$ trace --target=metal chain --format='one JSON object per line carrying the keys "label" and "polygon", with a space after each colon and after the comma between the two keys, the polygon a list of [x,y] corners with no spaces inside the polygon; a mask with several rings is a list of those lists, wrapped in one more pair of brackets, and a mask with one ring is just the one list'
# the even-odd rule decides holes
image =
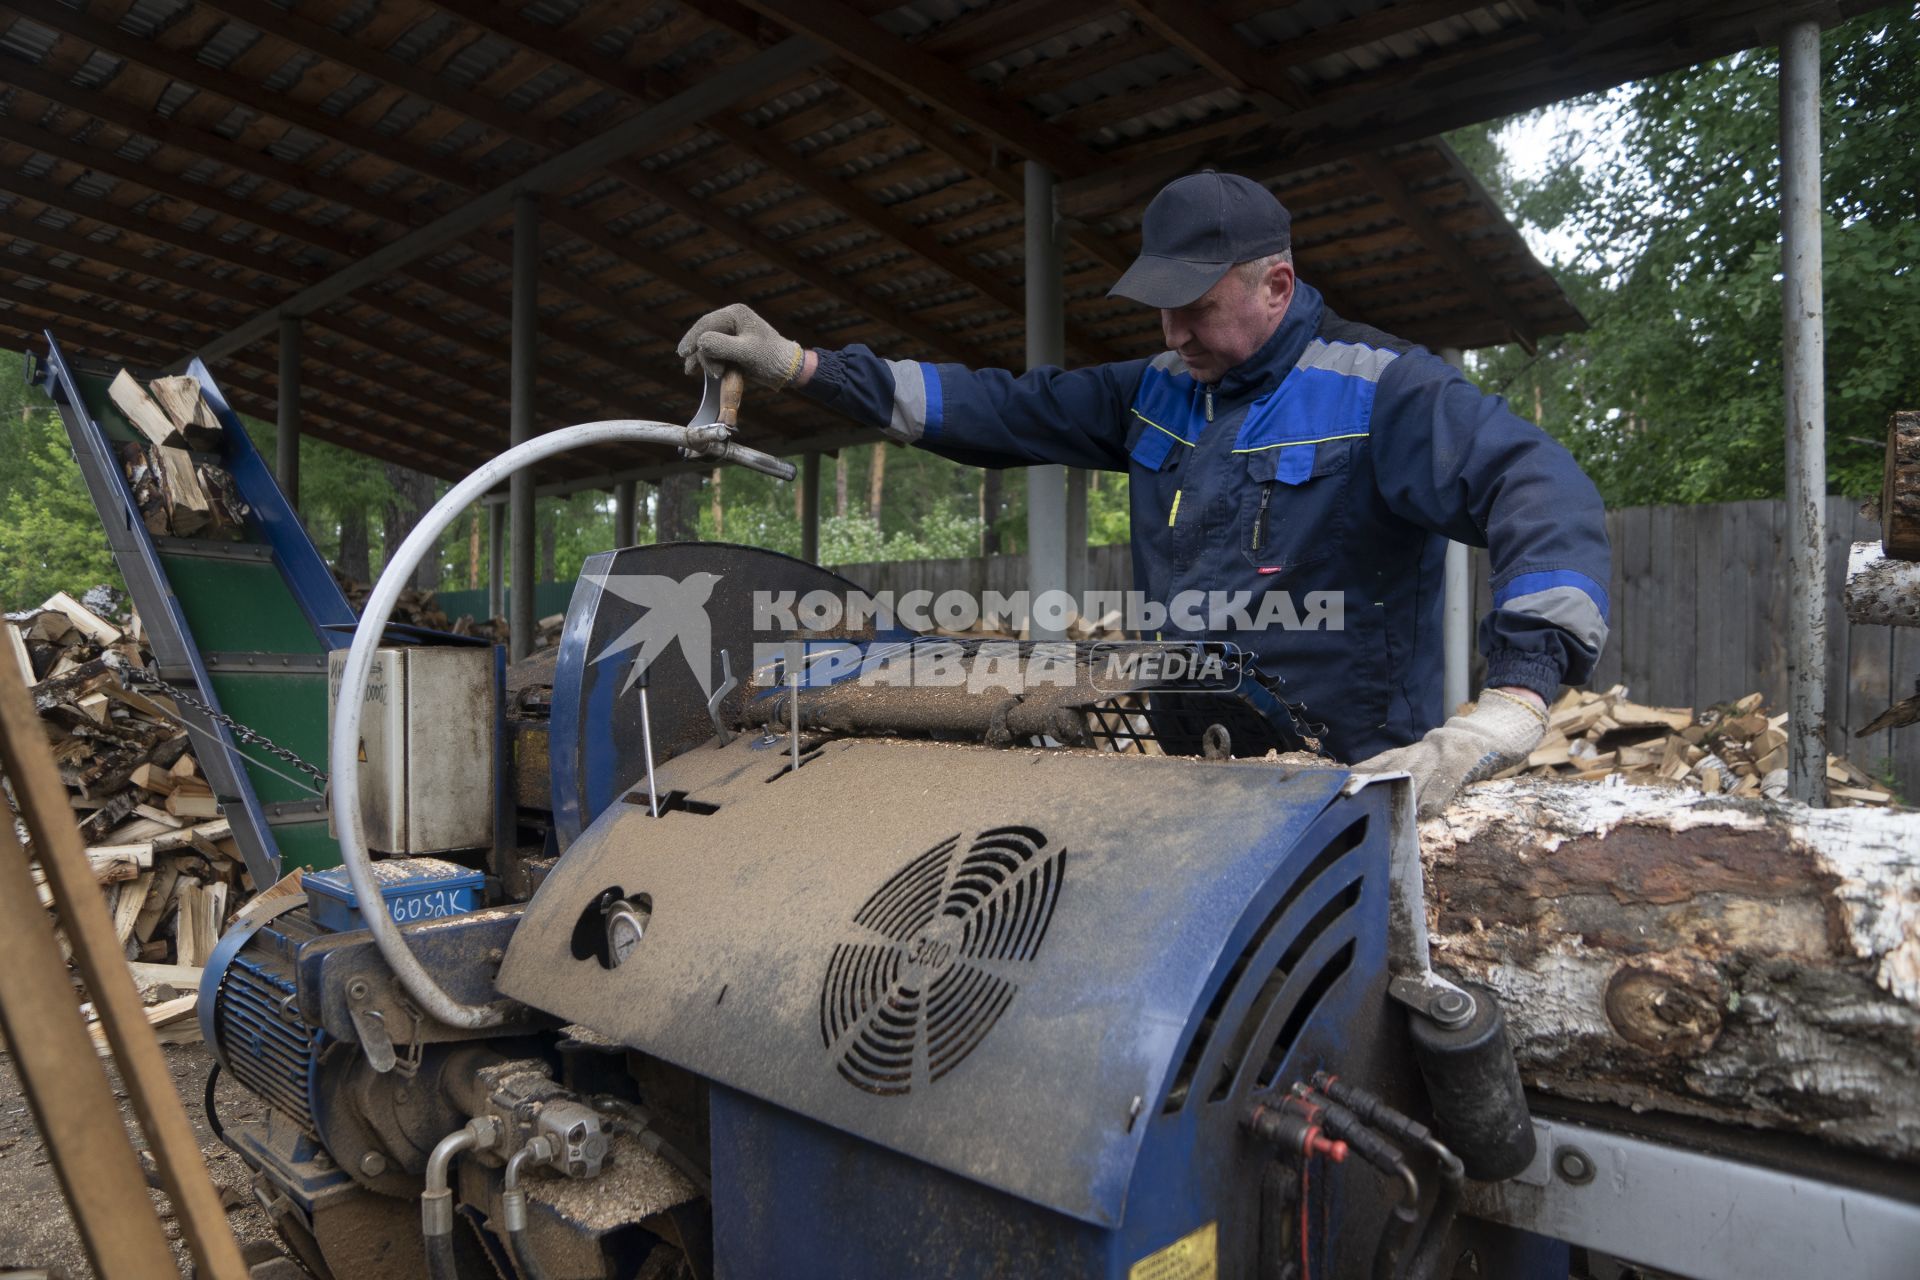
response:
{"label": "metal chain", "polygon": [[238,743],[258,747],[304,773],[314,780],[320,792],[324,792],[329,780],[326,774],[291,750],[280,745],[188,692],[115,655],[110,663],[124,679],[164,693],[176,702],[198,711],[209,719],[226,727]]}

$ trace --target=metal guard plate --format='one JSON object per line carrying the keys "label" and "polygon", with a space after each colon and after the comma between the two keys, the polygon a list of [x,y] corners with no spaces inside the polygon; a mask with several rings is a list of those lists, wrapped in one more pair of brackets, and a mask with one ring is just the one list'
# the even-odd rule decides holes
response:
{"label": "metal guard plate", "polygon": [[[1092,1224],[1119,1225],[1140,1143],[1228,937],[1264,881],[1291,873],[1297,837],[1338,796],[1346,771],[880,741],[834,742],[789,775],[783,753],[739,738],[729,748],[699,748],[661,768],[662,793],[680,789],[718,812],[647,815],[642,803],[614,803],[570,848],[528,908],[497,981],[502,993],[707,1077],[862,1138]],[[944,841],[964,855],[981,832],[1013,826],[1038,832],[1056,873],[1043,937],[998,926],[998,954],[975,960],[977,982],[950,982],[945,1007],[930,974],[948,960],[956,932],[936,926],[890,940],[874,927],[955,898],[955,871],[928,872],[915,908],[912,893],[875,896],[910,864],[942,864]],[[912,1068],[890,1083],[868,1062],[848,1065],[845,947],[863,944],[899,953],[891,975],[918,974],[926,1011],[905,1010]],[[614,970],[574,955],[575,924],[608,887],[652,898],[651,924],[626,961]],[[943,1075],[930,1071],[942,1035],[948,1040]]]}

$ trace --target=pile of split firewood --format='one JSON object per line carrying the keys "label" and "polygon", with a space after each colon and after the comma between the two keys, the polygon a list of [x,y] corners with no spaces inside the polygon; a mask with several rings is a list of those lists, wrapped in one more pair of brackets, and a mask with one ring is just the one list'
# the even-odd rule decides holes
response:
{"label": "pile of split firewood", "polygon": [[[397,597],[391,620],[460,636],[477,636],[503,645],[509,641],[509,622],[502,616],[480,621],[467,613],[451,619],[440,606],[436,592],[407,588]],[[336,583],[357,614],[363,612],[365,602],[371,592],[371,585],[357,581],[335,566],[331,566]],[[557,645],[565,620],[565,614],[554,614],[537,621],[534,650]]]}
{"label": "pile of split firewood", "polygon": [[[46,731],[96,879],[103,892],[137,984],[148,994],[148,1017],[165,1043],[198,1039],[194,1007],[199,975],[229,917],[255,890],[171,699],[120,676],[119,665],[145,670],[150,662],[135,615],[121,615],[113,592],[98,587],[80,600],[59,592],[37,609],[8,617],[0,627],[22,670],[30,673],[32,699]],[[51,892],[37,866],[33,872],[44,905],[51,905]]]}
{"label": "pile of split firewood", "polygon": [[109,387],[110,398],[146,442],[131,441],[122,449],[121,462],[147,531],[157,536],[229,540],[242,537],[248,510],[227,471],[214,463],[194,459],[193,452],[218,450],[222,431],[195,378],[188,376],[158,378],[145,388],[123,368]]}
{"label": "pile of split firewood", "polygon": [[[1524,765],[1497,776],[1523,775],[1593,781],[1617,774],[1637,783],[1667,782],[1713,794],[1785,798],[1787,783],[1787,714],[1768,716],[1761,693],[1700,710],[1641,705],[1630,700],[1623,685],[1603,693],[1569,689],[1550,709],[1548,734]],[[1828,798],[1834,804],[1887,805],[1894,799],[1890,791],[1843,757],[1827,756]]]}

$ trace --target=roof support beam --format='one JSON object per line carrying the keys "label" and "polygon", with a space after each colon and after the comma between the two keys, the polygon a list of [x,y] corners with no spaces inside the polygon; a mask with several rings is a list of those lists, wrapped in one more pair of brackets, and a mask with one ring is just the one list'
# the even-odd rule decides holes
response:
{"label": "roof support beam", "polygon": [[303,315],[323,307],[480,228],[509,209],[519,194],[556,190],[573,179],[602,168],[663,133],[696,122],[764,84],[812,64],[822,53],[811,41],[795,38],[738,64],[469,201],[460,208],[355,261],[347,267],[213,341],[200,355],[210,362],[274,331],[282,314]]}
{"label": "roof support beam", "polygon": [[[762,162],[848,215],[915,253],[1018,316],[1024,305],[1019,291],[967,260],[965,252],[945,244],[935,232],[911,222],[856,186],[816,166],[745,121],[723,112],[709,119],[706,125],[732,146]],[[685,86],[684,78],[648,73],[643,81],[659,89],[637,92],[632,86],[643,77],[552,27],[530,21],[501,6],[476,3],[472,0],[435,0],[438,7],[514,43],[532,53],[572,69],[631,102],[642,104]],[[1108,360],[1121,358],[1096,337],[1069,327],[1069,342],[1091,358]]]}
{"label": "roof support beam", "polygon": [[[803,258],[744,219],[657,176],[639,164],[618,159],[644,141],[704,121],[738,99],[810,67],[828,55],[805,37],[793,37],[742,62],[709,72],[701,81],[579,143],[573,134],[536,121],[480,94],[422,78],[415,68],[381,51],[259,0],[220,0],[218,8],[277,38],[314,51],[350,69],[378,79],[557,155],[532,172],[539,172],[593,147],[605,153],[570,177],[602,169],[641,192],[660,201],[697,226],[711,228],[774,265],[834,298],[848,293],[850,285],[821,264]],[[870,293],[856,301],[859,309],[937,352],[980,363],[981,354],[966,341],[915,318],[912,313]],[[698,111],[667,118],[663,110],[695,94],[713,103]],[[621,148],[607,148],[607,138],[631,134],[640,139]],[[807,51],[780,62],[771,60],[779,50],[795,48],[796,42]],[[561,182],[540,182],[528,189],[555,190]],[[699,296],[714,302],[714,286],[708,284]],[[629,248],[614,251],[638,263]],[[525,185],[530,173],[515,180]]]}
{"label": "roof support beam", "polygon": [[1061,175],[1078,175],[1097,167],[1097,156],[1077,139],[1017,105],[1005,103],[954,66],[891,35],[866,15],[839,0],[809,0],[803,5],[779,0],[744,0],[745,6],[783,26],[810,37],[868,73],[948,111],[1007,151],[1037,160]]}

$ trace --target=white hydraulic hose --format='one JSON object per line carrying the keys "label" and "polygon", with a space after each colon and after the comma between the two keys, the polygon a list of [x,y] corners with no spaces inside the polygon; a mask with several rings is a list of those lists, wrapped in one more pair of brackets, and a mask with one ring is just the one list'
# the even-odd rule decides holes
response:
{"label": "white hydraulic hose", "polygon": [[403,987],[431,1017],[456,1028],[478,1029],[501,1025],[507,1014],[502,1004],[469,1005],[452,998],[415,958],[394,920],[379,906],[384,901],[365,846],[359,799],[359,740],[365,690],[374,657],[398,597],[438,538],[472,503],[509,476],[551,456],[585,446],[601,444],[649,444],[673,446],[751,467],[784,479],[792,479],[793,465],[730,442],[731,429],[719,423],[685,427],[656,421],[616,420],[581,424],[556,430],[514,447],[480,467],[434,505],[388,561],[367,600],[348,653],[337,698],[329,761],[334,821],[341,855],[364,920],[381,954]]}

